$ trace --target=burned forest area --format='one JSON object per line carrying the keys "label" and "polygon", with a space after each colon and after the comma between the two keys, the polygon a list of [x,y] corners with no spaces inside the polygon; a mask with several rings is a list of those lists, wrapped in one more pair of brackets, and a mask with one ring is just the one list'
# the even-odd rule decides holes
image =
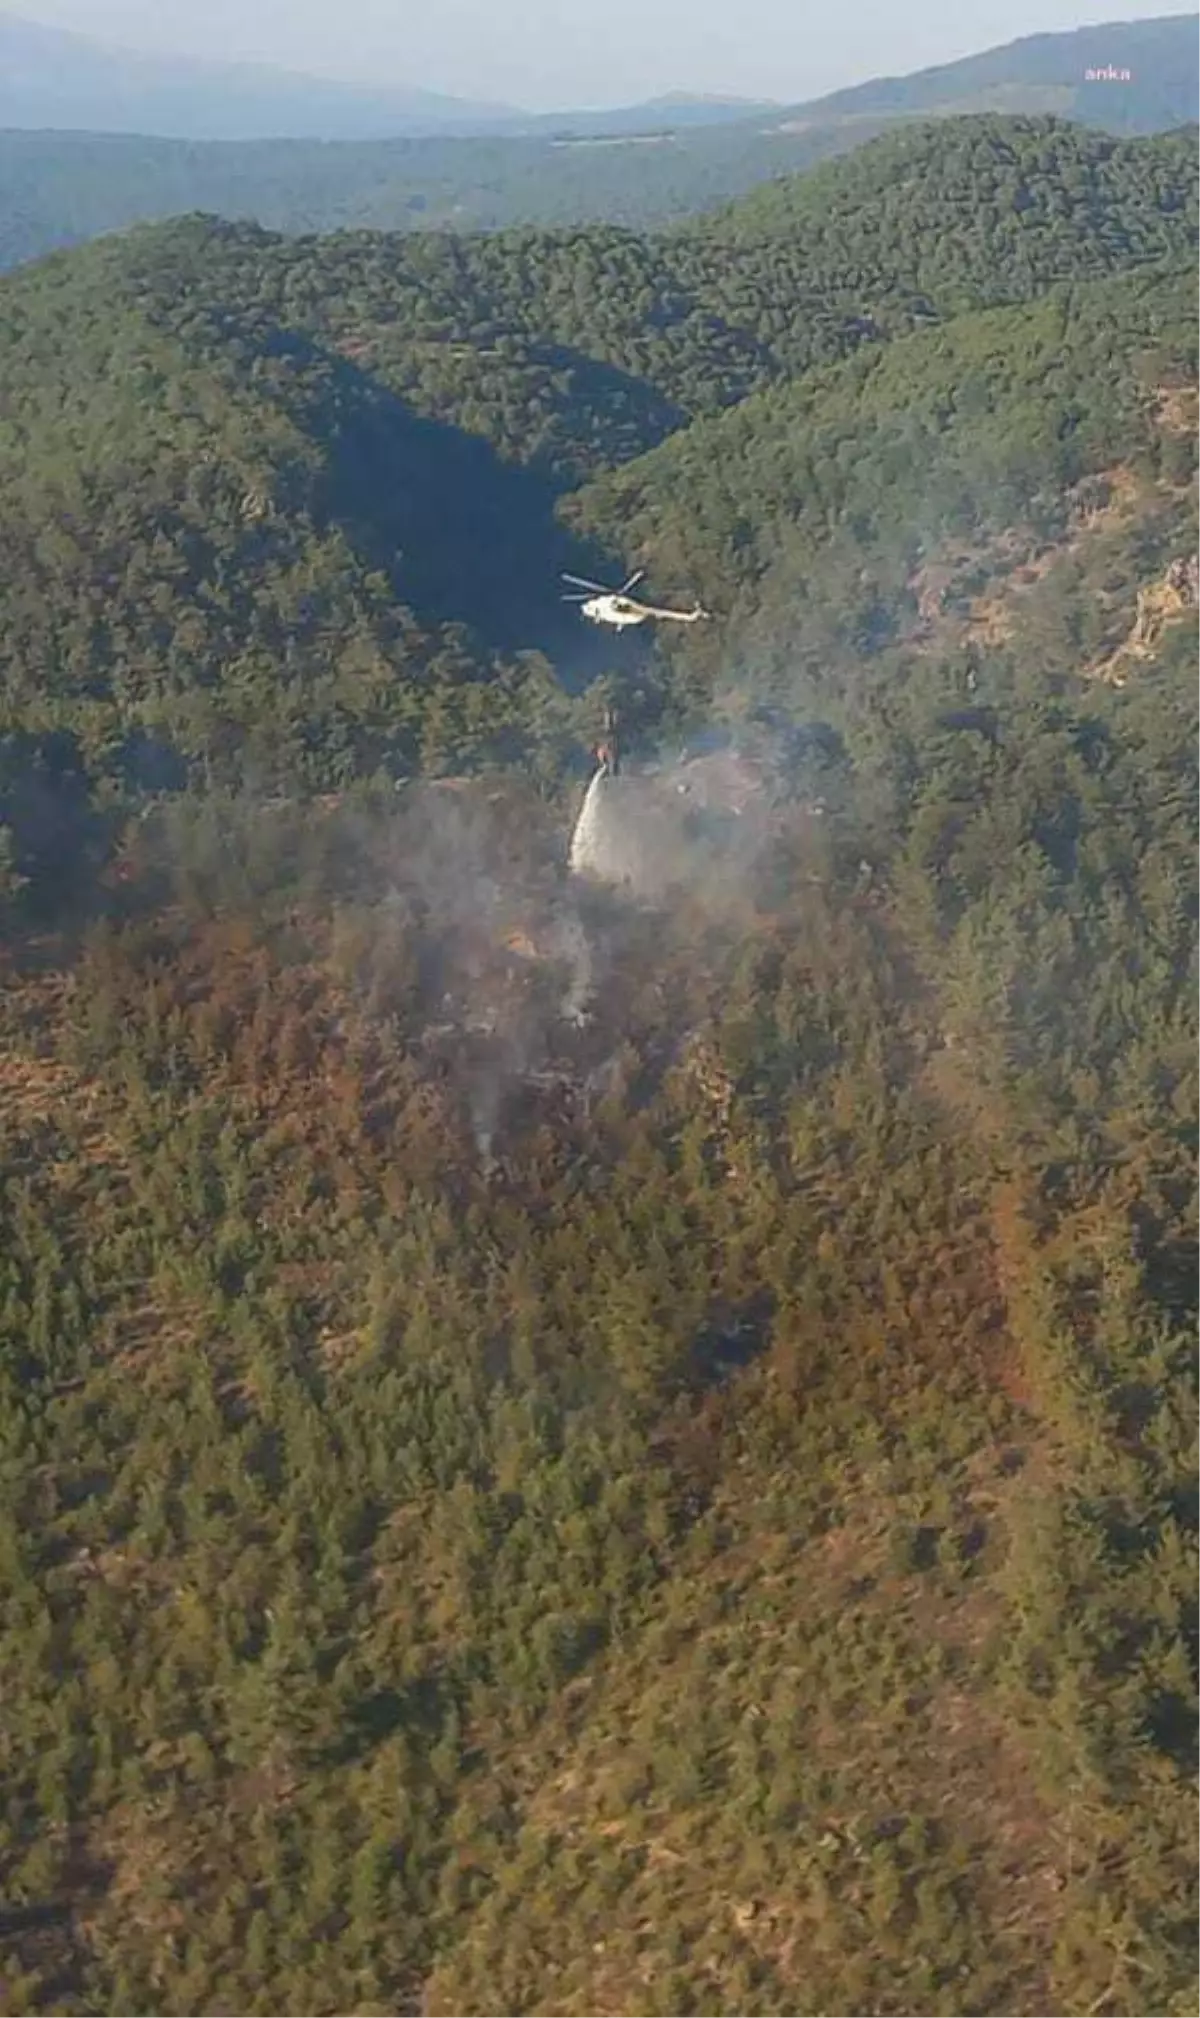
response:
{"label": "burned forest area", "polygon": [[[1195,2009],[1196,399],[1194,132],[1112,137],[1046,117],[920,120],[682,225],[290,237],[204,215],[131,229],[0,276],[0,1651],[0,2013],[1153,2014]],[[646,602],[710,618],[608,631],[562,599],[564,572],[615,588],[643,569]]]}

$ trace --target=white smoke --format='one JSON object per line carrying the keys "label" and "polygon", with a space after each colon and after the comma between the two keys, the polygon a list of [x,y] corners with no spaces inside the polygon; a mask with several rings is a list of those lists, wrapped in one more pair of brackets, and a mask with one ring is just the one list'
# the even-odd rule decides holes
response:
{"label": "white smoke", "polygon": [[498,785],[413,786],[387,848],[387,870],[395,895],[395,948],[380,946],[380,976],[370,993],[384,1006],[390,974],[402,975],[411,1008],[424,1018],[414,1060],[444,1092],[474,1142],[483,1175],[498,1171],[503,1144],[521,1137],[520,1117],[534,1111],[571,1115],[605,1094],[610,1074],[596,1058],[601,1045],[610,1057],[624,1030],[627,1006],[614,982],[630,945],[652,945],[656,929],[643,908],[671,906],[678,893],[705,909],[746,888],[747,841],[760,820],[750,804],[768,800],[753,765],[727,753],[720,757],[669,759],[656,768],[617,774],[604,762],[589,782],[566,852],[552,812],[530,819],[530,802]]}
{"label": "white smoke", "polygon": [[592,946],[582,920],[573,910],[563,909],[554,920],[546,938],[547,955],[566,968],[566,986],[559,1004],[559,1014],[569,1024],[580,1025],[586,1021],[594,989],[595,965]]}

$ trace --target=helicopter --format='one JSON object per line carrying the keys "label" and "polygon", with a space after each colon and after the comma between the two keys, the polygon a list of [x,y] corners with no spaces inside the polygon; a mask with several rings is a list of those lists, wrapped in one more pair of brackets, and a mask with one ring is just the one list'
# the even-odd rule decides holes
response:
{"label": "helicopter", "polygon": [[688,623],[706,619],[711,615],[697,603],[690,611],[678,611],[642,602],[629,593],[644,576],[645,570],[638,570],[616,592],[601,585],[564,572],[562,579],[585,593],[564,594],[563,600],[580,604],[582,615],[594,622],[607,624],[620,628],[636,625],[651,619]]}

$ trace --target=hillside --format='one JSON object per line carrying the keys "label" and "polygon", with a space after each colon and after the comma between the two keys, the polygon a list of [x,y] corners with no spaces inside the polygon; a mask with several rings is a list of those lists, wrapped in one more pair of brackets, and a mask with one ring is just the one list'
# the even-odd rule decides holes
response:
{"label": "hillside", "polygon": [[207,143],[101,133],[0,130],[0,268],[11,267],[50,251],[134,224],[199,210],[293,232],[353,229],[477,231],[523,224],[556,226],[606,222],[642,229],[712,206],[770,179],[847,152],[891,123],[883,118],[797,131],[755,122],[662,130],[662,137],[596,138],[577,134],[348,142],[262,141]]}
{"label": "hillside", "polygon": [[[196,217],[55,255],[0,285],[0,1656],[0,2018],[37,2013],[842,2013],[1185,2018],[1196,1987],[1196,429],[1194,143],[987,117],[920,127],[688,229],[302,238]],[[657,594],[703,592],[717,616],[682,636],[587,636],[556,575],[642,565]],[[602,778],[604,817],[658,872],[640,888],[567,868],[589,755],[616,705],[625,762]]]}
{"label": "hillside", "polygon": [[[862,148],[847,160],[777,184],[676,233],[677,259],[694,262],[732,302],[744,296],[761,305],[754,320],[784,370],[794,372],[849,348],[844,334],[891,335],[976,307],[1026,299],[1060,280],[1086,279],[1162,258],[1187,258],[1185,234],[1192,232],[1195,137],[1183,133],[1121,143],[1048,120],[978,118],[911,126]],[[803,311],[787,315],[776,305],[780,296]]]}
{"label": "hillside", "polygon": [[[495,119],[488,134],[414,138],[414,112],[380,140],[249,139],[220,141],[147,136],[181,131],[167,120],[121,114],[121,91],[105,91],[102,113],[41,108],[36,119],[1,109],[0,176],[0,268],[126,225],[195,210],[255,220],[272,229],[306,232],[346,228],[489,230],[517,224],[557,225],[607,222],[642,229],[713,207],[757,186],[848,152],[902,120],[969,113],[1053,114],[1117,133],[1152,132],[1197,122],[1197,28],[1190,16],[1026,40],[905,79],[877,80],[826,100],[701,123],[698,108],[663,103],[611,114]],[[1130,80],[1086,82],[1087,67],[1132,71]],[[238,93],[221,92],[221,119],[237,116]]]}
{"label": "hillside", "polygon": [[[788,176],[674,232],[646,234],[688,286],[704,271],[704,286],[738,302],[738,317],[757,323],[769,312],[781,332],[788,318],[772,304],[771,287],[804,287],[806,306],[821,309],[836,296],[849,318],[865,313],[882,288],[915,294],[925,282],[942,286],[962,266],[956,306],[1017,297],[1050,279],[1110,270],[1128,258],[1159,256],[1193,244],[1196,231],[1196,143],[1189,133],[1120,141],[1048,119],[969,118],[924,122],[864,143],[836,161],[823,161],[817,144],[807,151],[808,175]],[[517,208],[558,228],[578,210],[573,192],[586,192],[583,217],[611,211],[620,228],[646,221],[659,166],[671,180],[672,156],[646,148],[640,168],[628,158],[630,203],[609,202],[611,153],[568,144],[546,153],[522,153],[527,141],[480,141],[477,190],[454,219],[455,187],[438,171],[403,201],[403,227],[506,223],[504,162],[523,161],[529,177]],[[0,230],[0,259],[15,264],[33,249],[29,221],[68,190],[46,159],[43,135],[0,135],[0,177],[11,174],[12,205]],[[379,154],[379,202],[326,204],[305,171],[305,148],[281,155],[279,200],[260,207],[269,222],[301,231],[360,222],[394,222],[387,166]],[[144,210],[185,210],[200,189],[211,215],[244,213],[237,180],[192,181],[192,148],[164,161],[150,144],[131,143],[128,171]],[[67,236],[92,236],[86,207],[104,198],[105,163],[125,142],[78,139],[85,166],[79,218]],[[457,251],[449,245],[438,255],[448,270],[489,258],[473,237]],[[412,163],[444,142],[394,143]],[[351,151],[326,149],[319,176],[338,158],[351,168]],[[793,331],[793,358],[806,330]],[[746,270],[726,276],[726,261]],[[721,198],[720,183],[705,198]]]}
{"label": "hillside", "polygon": [[828,117],[877,116],[884,111],[914,115],[976,111],[1044,112],[1121,132],[1152,131],[1195,122],[1197,115],[1196,78],[1200,53],[1200,26],[1194,14],[1175,14],[1142,21],[1114,21],[1062,33],[1034,35],[905,77],[870,81],[815,101],[804,109],[816,122]]}
{"label": "hillside", "polygon": [[[596,466],[628,459],[685,420],[666,387],[710,403],[753,379],[754,344],[711,323],[683,296],[651,314],[665,278],[638,240],[517,242],[470,263],[441,240],[293,242],[199,221],[63,256],[8,283],[0,355],[8,481],[0,509],[10,561],[1,590],[7,715],[34,736],[70,721],[94,763],[125,777],[129,736],[150,740],[159,770],[317,784],[377,768],[437,767],[436,751],[529,749],[547,697],[547,650],[571,655],[580,679],[596,656],[559,599],[559,569],[600,565],[554,521],[558,494]],[[548,262],[541,294],[529,282],[539,257]]]}
{"label": "hillside", "polygon": [[[94,758],[116,763],[132,728],[152,738],[162,764],[211,771],[247,732],[264,781],[298,770],[314,784],[380,763],[430,763],[437,745],[502,748],[544,708],[549,660],[570,655],[575,684],[603,664],[604,640],[585,640],[558,601],[558,570],[592,573],[623,543],[623,529],[598,518],[599,544],[578,543],[554,510],[571,486],[677,435],[685,467],[694,453],[684,424],[809,365],[933,324],[962,305],[1030,294],[1060,278],[1153,263],[1190,245],[1194,149],[1175,137],[1118,143],[1035,122],[972,121],[883,141],[769,208],[755,198],[697,230],[646,240],[611,230],[462,239],[343,236],[298,242],[201,219],[149,230],[50,261],[5,283],[0,367],[8,477],[2,511],[9,564],[0,593],[9,711],[37,733],[60,722],[65,701]],[[726,597],[728,555],[697,539],[694,576]],[[669,571],[674,505],[656,506],[655,567]],[[953,199],[972,229],[937,239],[923,227]],[[511,705],[484,698],[501,662]],[[893,190],[914,192],[900,235]],[[428,704],[414,715],[411,681],[418,668]],[[805,314],[784,310],[803,289]]]}
{"label": "hillside", "polygon": [[[1197,381],[1192,276],[1185,268],[1051,290],[1029,306],[959,316],[940,330],[869,348],[848,363],[749,398],[732,413],[692,426],[648,455],[574,493],[563,509],[570,523],[674,591],[701,582],[737,644],[681,644],[678,655],[729,676],[740,659],[753,668],[753,691],[802,705],[846,707],[879,656],[924,644],[934,577],[941,602],[961,600],[965,583],[1001,595],[1036,561],[1040,595],[1019,599],[1033,629],[1017,641],[1015,661],[1040,653],[1039,678],[1076,653],[1085,665],[1131,625],[1140,573],[1195,551],[1193,412],[1172,393]],[[1090,547],[1105,558],[1107,580],[1094,595],[1077,573],[1066,607],[1052,608],[1062,584],[1048,566],[1058,551],[1076,551],[1084,521]],[[1062,633],[1045,658],[1056,620]]]}

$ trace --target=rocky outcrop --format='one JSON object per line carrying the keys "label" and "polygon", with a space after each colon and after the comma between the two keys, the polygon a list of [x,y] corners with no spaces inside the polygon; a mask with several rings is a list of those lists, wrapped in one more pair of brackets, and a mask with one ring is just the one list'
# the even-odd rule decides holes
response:
{"label": "rocky outcrop", "polygon": [[1193,556],[1173,559],[1160,579],[1138,590],[1134,623],[1127,637],[1110,659],[1094,669],[1094,676],[1114,686],[1123,686],[1131,665],[1153,656],[1168,625],[1195,610],[1200,602],[1200,556]]}

